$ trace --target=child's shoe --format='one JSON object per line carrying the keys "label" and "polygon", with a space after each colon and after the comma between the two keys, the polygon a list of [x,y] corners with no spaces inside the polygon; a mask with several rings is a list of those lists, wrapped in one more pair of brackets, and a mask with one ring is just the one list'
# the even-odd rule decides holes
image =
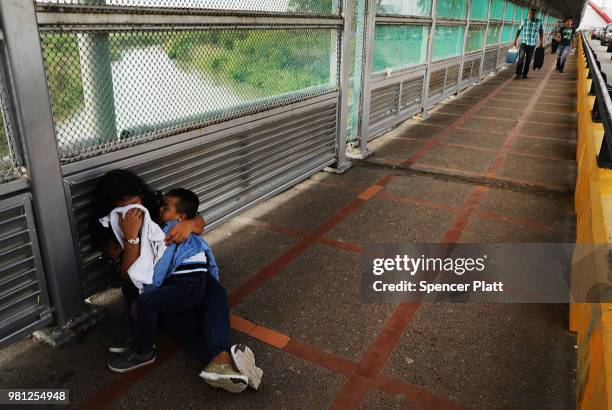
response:
{"label": "child's shoe", "polygon": [[221,388],[229,392],[235,393],[239,393],[245,390],[249,383],[248,377],[236,371],[231,364],[219,364],[211,362],[206,367],[200,374],[200,377],[204,379],[206,383],[215,388]]}
{"label": "child's shoe", "polygon": [[239,372],[248,377],[248,385],[257,391],[259,389],[263,374],[263,372],[261,368],[256,367],[254,355],[251,349],[245,345],[241,344],[238,344],[231,347],[230,351],[235,365]]}

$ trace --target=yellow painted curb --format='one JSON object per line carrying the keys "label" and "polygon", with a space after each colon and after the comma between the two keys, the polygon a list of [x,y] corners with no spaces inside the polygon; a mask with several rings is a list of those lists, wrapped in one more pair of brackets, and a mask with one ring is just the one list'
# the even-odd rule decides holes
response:
{"label": "yellow painted curb", "polygon": [[[575,206],[577,218],[576,239],[577,244],[612,244],[612,170],[599,168],[596,161],[601,145],[604,132],[603,126],[592,122],[591,115],[594,99],[588,95],[592,81],[587,79],[588,71],[581,41],[578,41],[578,82],[577,86],[578,138],[576,157],[578,172],[575,194]],[[612,410],[612,304],[593,303],[571,303],[570,309],[569,329],[577,333],[577,408],[583,410]],[[591,258],[590,262],[596,275],[609,282],[607,278],[612,277],[612,270],[608,254],[604,252],[581,255],[577,247],[573,257],[575,262],[586,257]]]}

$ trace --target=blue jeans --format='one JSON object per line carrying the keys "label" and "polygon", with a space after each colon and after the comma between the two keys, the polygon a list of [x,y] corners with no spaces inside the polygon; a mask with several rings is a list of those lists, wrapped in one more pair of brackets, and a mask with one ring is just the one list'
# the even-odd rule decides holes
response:
{"label": "blue jeans", "polygon": [[215,356],[224,351],[230,352],[230,337],[229,312],[226,290],[218,281],[208,274],[178,278],[170,276],[161,287],[139,295],[131,284],[124,285],[124,296],[129,306],[134,300],[136,304],[137,317],[134,323],[134,333],[135,337],[134,348],[138,354],[148,354],[152,349],[158,324],[175,336],[184,340],[186,350],[195,356],[205,364],[209,363]]}
{"label": "blue jeans", "polygon": [[560,44],[558,48],[558,50],[557,69],[563,69],[567,60],[568,56],[572,49],[571,45],[566,45]]}
{"label": "blue jeans", "polygon": [[529,71],[530,67],[531,60],[536,46],[531,46],[521,42],[520,46],[516,70],[516,75],[521,75],[526,77]]}

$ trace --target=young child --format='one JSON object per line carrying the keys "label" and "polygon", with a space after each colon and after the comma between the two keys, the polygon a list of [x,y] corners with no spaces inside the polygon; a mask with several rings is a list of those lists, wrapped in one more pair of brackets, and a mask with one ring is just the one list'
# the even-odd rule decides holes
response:
{"label": "young child", "polygon": [[[209,363],[200,375],[207,383],[214,387],[219,387],[231,392],[241,392],[249,385],[255,389],[259,388],[263,371],[255,366],[253,352],[244,345],[229,346],[229,312],[227,304],[227,292],[220,283],[217,265],[209,245],[204,239],[192,233],[186,241],[180,244],[170,244],[159,261],[155,264],[152,284],[144,287],[143,291],[132,305],[132,314],[134,318],[134,339],[131,350],[109,361],[109,369],[118,372],[124,372],[153,363],[155,359],[155,352],[153,343],[160,314],[173,315],[168,322],[181,323],[181,316],[190,310],[202,308],[200,325],[205,335],[207,352],[205,360]],[[165,234],[177,223],[183,220],[190,219],[197,215],[199,200],[196,194],[186,189],[174,189],[166,194],[163,199],[163,205],[160,210],[160,222],[164,223],[163,230]]]}

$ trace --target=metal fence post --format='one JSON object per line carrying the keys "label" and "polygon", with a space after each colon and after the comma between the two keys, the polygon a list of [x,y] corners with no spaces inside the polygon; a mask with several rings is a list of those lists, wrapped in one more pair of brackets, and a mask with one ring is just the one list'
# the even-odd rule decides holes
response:
{"label": "metal fence post", "polygon": [[465,28],[463,44],[461,60],[460,64],[458,80],[457,89],[457,95],[459,95],[462,89],[463,75],[464,66],[465,62],[465,57],[468,39],[468,35],[470,26],[471,19],[470,17],[472,0],[467,0],[466,24]]}
{"label": "metal fence post", "polygon": [[479,74],[477,83],[481,83],[480,82],[482,78],[482,74],[484,69],[485,57],[487,45],[487,40],[490,22],[491,14],[492,0],[489,0],[488,10],[487,15],[487,21],[486,28],[484,36],[483,43],[482,55],[480,65],[480,72]]}
{"label": "metal fence post", "polygon": [[[104,32],[77,33],[80,64],[84,98],[84,109],[94,121],[94,131],[98,139],[105,140],[117,138],[114,98],[112,76],[112,68],[109,47],[109,34]],[[79,4],[102,6],[106,4],[106,0],[80,0]]]}
{"label": "metal fence post", "polygon": [[437,4],[437,0],[432,0],[432,8],[431,17],[432,19],[428,41],[427,55],[426,60],[426,71],[424,79],[422,95],[422,102],[423,106],[422,117],[427,119],[428,115],[427,109],[428,103],[429,84],[431,73],[432,55],[433,49],[433,45],[435,34],[436,23],[437,9],[436,11]]}
{"label": "metal fence post", "polygon": [[93,131],[100,140],[111,140],[117,138],[113,87],[111,63],[108,41],[108,33],[86,33],[77,35],[83,88],[84,109],[94,121]]}
{"label": "metal fence post", "polygon": [[[544,34],[545,42],[545,44],[547,44],[549,39],[548,35],[550,34],[549,28],[548,26],[544,28],[546,30]],[[547,23],[549,22],[550,12],[550,8],[547,9],[545,20],[544,18],[543,21],[543,25],[545,21]],[[549,32],[546,32],[547,31]],[[543,45],[544,47],[544,44]]]}
{"label": "metal fence post", "polygon": [[[330,49],[329,74],[330,82],[334,82],[339,81],[339,70],[340,66],[339,62],[341,57],[340,55],[341,51],[339,48],[339,41],[338,34],[335,30],[330,33]],[[332,0],[332,10],[338,10],[340,6],[340,0]]]}
{"label": "metal fence post", "polygon": [[360,115],[361,118],[359,130],[359,148],[358,157],[363,159],[368,157],[371,153],[367,147],[367,143],[369,135],[369,124],[371,93],[371,78],[374,56],[375,31],[377,8],[377,1],[373,0],[365,0],[366,14],[366,20],[364,40],[365,50],[363,73],[362,102],[361,104]]}
{"label": "metal fence post", "polygon": [[340,40],[340,72],[339,81],[340,85],[339,102],[337,118],[337,159],[335,164],[331,167],[327,167],[325,171],[336,173],[342,173],[349,169],[351,165],[346,156],[347,122],[349,100],[350,74],[350,60],[348,56],[350,53],[350,46],[351,28],[352,20],[351,15],[352,1],[346,0],[342,2],[343,29]]}
{"label": "metal fence post", "polygon": [[498,40],[497,47],[497,51],[495,65],[495,70],[493,71],[497,72],[499,68],[498,65],[500,50],[501,44],[501,40],[505,23],[505,14],[508,3],[508,1],[505,1],[502,13],[502,18],[501,23],[499,27]]}
{"label": "metal fence post", "polygon": [[0,5],[0,19],[3,31],[5,60],[19,133],[23,141],[24,154],[32,189],[34,209],[38,236],[43,257],[45,274],[52,301],[55,319],[60,327],[51,332],[52,338],[61,343],[75,326],[88,322],[96,310],[88,308],[83,299],[73,237],[71,231],[58,152],[35,11],[33,1],[13,0],[1,0]]}

